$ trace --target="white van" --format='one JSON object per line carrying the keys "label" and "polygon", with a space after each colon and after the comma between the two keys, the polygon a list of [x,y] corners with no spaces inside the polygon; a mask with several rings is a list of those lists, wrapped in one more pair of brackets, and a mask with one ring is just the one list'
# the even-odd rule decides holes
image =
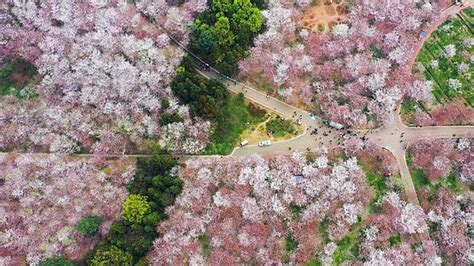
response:
{"label": "white van", "polygon": [[263,140],[265,141],[260,141],[258,145],[260,146],[258,147],[262,147],[269,146],[271,145],[271,140]]}
{"label": "white van", "polygon": [[248,143],[248,140],[244,140],[240,143],[240,147],[244,147],[244,146],[248,145],[249,141]]}

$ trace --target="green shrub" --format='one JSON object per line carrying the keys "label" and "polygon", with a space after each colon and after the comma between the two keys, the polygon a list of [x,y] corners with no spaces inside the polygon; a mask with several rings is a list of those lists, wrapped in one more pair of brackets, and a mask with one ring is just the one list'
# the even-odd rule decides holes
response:
{"label": "green shrub", "polygon": [[412,179],[416,190],[418,191],[419,189],[430,185],[429,179],[428,178],[422,169],[417,169],[413,171],[412,172]]}
{"label": "green shrub", "polygon": [[101,223],[101,218],[97,216],[93,215],[88,215],[84,217],[76,224],[76,230],[82,234],[83,235],[88,236],[92,236],[96,235],[99,231]]}
{"label": "green shrub", "polygon": [[210,243],[209,236],[206,234],[205,234],[198,236],[198,240],[201,245],[203,252],[203,256],[205,257],[209,256],[210,252],[210,246],[209,248]]}
{"label": "green shrub", "polygon": [[296,220],[300,218],[301,213],[305,210],[305,208],[307,207],[298,205],[293,202],[291,202],[289,206],[289,210],[291,211],[292,215],[292,219]]}
{"label": "green shrub", "polygon": [[319,225],[319,231],[323,239],[323,243],[326,244],[330,242],[329,236],[329,232],[328,230],[330,222],[330,218],[329,220],[328,216],[325,216]]}
{"label": "green shrub", "polygon": [[406,99],[402,102],[401,109],[401,113],[405,116],[409,116],[415,114],[418,107],[418,103],[415,101],[407,99]]}
{"label": "green shrub", "polygon": [[165,110],[169,108],[170,104],[169,100],[166,98],[162,98],[161,101],[161,110]]}
{"label": "green shrub", "polygon": [[135,194],[131,194],[126,200],[123,204],[122,216],[128,221],[132,223],[140,223],[144,220],[145,216],[151,211],[151,207],[147,200],[146,196]]}
{"label": "green shrub", "polygon": [[91,262],[91,265],[96,266],[125,266],[132,265],[132,256],[128,253],[114,246],[107,248],[103,248],[96,251],[95,255]]}
{"label": "green shrub", "polygon": [[278,118],[277,119],[273,119],[269,121],[266,125],[266,127],[267,133],[271,133],[273,136],[278,137],[282,137],[286,135],[287,134],[291,134],[295,132],[296,131],[294,126],[292,122],[289,120]]}
{"label": "green shrub", "polygon": [[27,90],[26,96],[19,92],[28,85],[34,78],[37,74],[37,69],[33,64],[26,60],[22,58],[17,58],[12,60],[8,60],[2,65],[0,65],[0,96],[9,95],[13,95],[19,98],[24,98],[33,97],[37,94],[31,90]]}
{"label": "green shrub", "polygon": [[386,56],[380,48],[375,44],[371,44],[370,46],[370,50],[372,54],[373,57],[379,59],[386,58]]}
{"label": "green shrub", "polygon": [[287,253],[290,253],[297,249],[299,243],[292,235],[288,235],[285,239],[285,249]]}
{"label": "green shrub", "polygon": [[400,235],[396,235],[392,236],[388,239],[391,246],[397,246],[401,244],[401,239]]}
{"label": "green shrub", "polygon": [[378,175],[372,172],[368,172],[370,173],[366,173],[366,179],[368,183],[375,191],[375,196],[374,196],[370,205],[369,209],[371,213],[376,213],[379,211],[379,207],[377,204],[381,198],[385,195],[389,188],[388,186],[388,182],[387,177],[386,177],[382,175]]}
{"label": "green shrub", "polygon": [[305,265],[306,266],[321,266],[323,265],[319,259],[317,258],[313,258],[315,259],[311,259],[311,260],[306,262]]}
{"label": "green shrub", "polygon": [[73,266],[74,264],[67,258],[63,256],[59,256],[50,258],[44,260],[39,263],[39,266]]}
{"label": "green shrub", "polygon": [[336,251],[334,252],[333,257],[335,265],[343,265],[344,262],[349,261],[355,260],[359,256],[361,241],[361,230],[357,229],[353,229],[341,240],[336,242],[338,247]]}
{"label": "green shrub", "polygon": [[164,126],[173,123],[178,122],[182,122],[183,120],[177,112],[170,113],[166,112],[164,112],[161,117],[161,118],[159,122],[160,126]]}
{"label": "green shrub", "polygon": [[251,102],[250,102],[247,107],[248,110],[253,117],[258,118],[262,118],[266,115],[266,111],[258,106]]}

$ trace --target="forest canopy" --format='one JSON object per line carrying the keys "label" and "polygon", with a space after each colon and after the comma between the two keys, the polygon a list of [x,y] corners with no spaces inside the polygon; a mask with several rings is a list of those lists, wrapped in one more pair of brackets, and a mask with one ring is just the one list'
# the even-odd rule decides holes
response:
{"label": "forest canopy", "polygon": [[192,51],[207,62],[211,62],[217,69],[227,75],[237,74],[238,69],[238,63],[240,59],[245,58],[248,54],[247,50],[253,43],[254,39],[262,29],[263,23],[263,17],[260,10],[255,3],[249,0],[213,0],[209,2],[209,9],[201,14],[191,26],[192,34],[192,38],[190,47]]}

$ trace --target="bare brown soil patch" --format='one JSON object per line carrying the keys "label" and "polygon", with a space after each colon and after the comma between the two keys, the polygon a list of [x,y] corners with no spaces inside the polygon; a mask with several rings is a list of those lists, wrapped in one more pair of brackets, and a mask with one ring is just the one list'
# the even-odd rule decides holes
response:
{"label": "bare brown soil patch", "polygon": [[329,32],[333,26],[343,21],[345,17],[348,12],[348,7],[347,0],[317,0],[315,4],[307,9],[305,13],[302,21],[301,26],[310,30],[314,32]]}

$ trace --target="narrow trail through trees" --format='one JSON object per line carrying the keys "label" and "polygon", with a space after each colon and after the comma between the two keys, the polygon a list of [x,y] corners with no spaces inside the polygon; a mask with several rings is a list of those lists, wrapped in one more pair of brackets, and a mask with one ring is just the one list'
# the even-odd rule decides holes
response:
{"label": "narrow trail through trees", "polygon": [[[278,154],[284,155],[299,151],[311,150],[323,146],[332,146],[340,144],[340,135],[338,131],[328,127],[319,119],[313,120],[307,112],[268,95],[239,81],[224,75],[194,54],[187,50],[186,46],[173,37],[163,26],[155,22],[152,18],[141,12],[142,16],[165,32],[174,43],[186,52],[193,58],[200,69],[200,73],[208,78],[220,79],[233,93],[243,93],[248,100],[265,107],[288,119],[300,120],[305,129],[303,134],[291,139],[275,143],[267,147],[250,146],[235,149],[230,156],[245,156],[253,154],[267,155]],[[381,128],[368,131],[361,130],[357,131],[359,136],[365,135],[369,140],[390,151],[398,162],[401,176],[404,181],[407,198],[409,202],[418,203],[416,192],[405,158],[407,147],[416,140],[424,138],[458,138],[463,137],[474,138],[474,126],[439,126],[415,128],[404,125],[400,119],[400,106],[391,113],[390,123]],[[451,15],[456,14],[461,8],[457,6],[444,10],[440,20],[432,25],[434,26],[427,32],[431,33],[434,29]],[[175,155],[181,161],[185,161],[191,158],[221,158],[227,156]],[[133,158],[153,156],[146,154],[112,154],[105,157],[114,157],[125,156]],[[96,154],[73,154],[77,157],[94,157]],[[309,133],[313,129],[319,129],[319,134],[315,136]],[[416,54],[407,59],[407,64],[412,64]],[[415,51],[417,53],[430,34],[425,37],[420,43],[420,48]],[[471,0],[469,6],[474,6]],[[1,156],[9,153],[0,153]]]}
{"label": "narrow trail through trees", "polygon": [[[195,59],[205,70],[200,71],[205,77],[220,79],[227,85],[228,89],[236,93],[242,92],[247,99],[270,109],[277,113],[290,119],[297,117],[300,118],[305,128],[309,129],[314,128],[326,128],[327,132],[327,136],[316,138],[312,136],[306,131],[301,135],[292,139],[276,143],[271,146],[263,148],[253,146],[242,148],[236,148],[230,156],[243,156],[256,153],[261,155],[274,154],[288,154],[294,151],[317,148],[317,147],[334,145],[338,142],[339,136],[336,130],[331,130],[324,125],[320,119],[316,120],[311,119],[306,111],[300,109],[289,105],[275,98],[267,96],[262,92],[246,85],[236,80],[222,74],[198,57],[187,50],[185,46],[178,41],[162,26],[157,25],[167,33],[170,38],[174,42]],[[407,126],[402,123],[400,117],[400,104],[398,107],[391,115],[390,124],[378,129],[370,131],[359,131],[359,134],[365,134],[369,140],[390,151],[396,159],[399,166],[401,176],[405,184],[406,194],[409,202],[418,203],[416,192],[406,160],[406,150],[410,143],[423,138],[445,138],[474,137],[474,126],[439,126],[416,128]],[[464,8],[474,6],[471,0],[466,7],[452,6],[444,11],[441,15],[439,20],[432,25],[414,53],[406,63],[412,65],[419,51],[432,32],[444,21]]]}

